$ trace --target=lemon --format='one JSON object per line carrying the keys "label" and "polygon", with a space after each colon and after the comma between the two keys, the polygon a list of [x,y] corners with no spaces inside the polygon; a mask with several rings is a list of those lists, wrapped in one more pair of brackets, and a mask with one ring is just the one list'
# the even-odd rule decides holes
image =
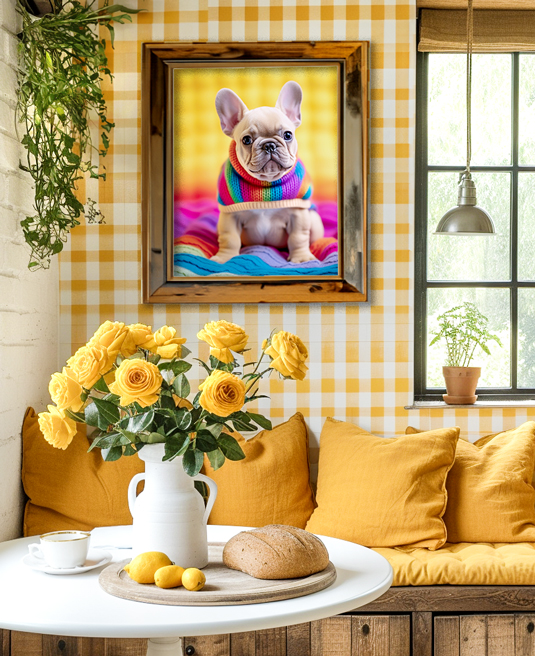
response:
{"label": "lemon", "polygon": [[183,572],[182,577],[182,585],[188,590],[193,591],[197,591],[201,590],[204,586],[206,582],[206,577],[203,572],[196,568],[188,568]]}
{"label": "lemon", "polygon": [[155,583],[154,575],[156,571],[161,568],[173,564],[167,555],[161,552],[153,551],[143,553],[138,555],[128,564],[123,568],[134,581],[144,584]]}
{"label": "lemon", "polygon": [[182,576],[185,570],[181,567],[177,565],[168,565],[157,570],[154,576],[154,582],[158,587],[167,589],[177,587],[182,585]]}

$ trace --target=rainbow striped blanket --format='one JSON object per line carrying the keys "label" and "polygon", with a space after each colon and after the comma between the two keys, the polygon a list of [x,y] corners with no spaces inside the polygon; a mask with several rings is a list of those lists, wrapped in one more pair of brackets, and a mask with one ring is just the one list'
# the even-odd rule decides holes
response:
{"label": "rainbow striped blanket", "polygon": [[269,246],[252,246],[242,248],[239,256],[233,258],[223,265],[209,259],[218,252],[217,224],[219,216],[218,204],[211,200],[185,201],[175,203],[174,222],[174,275],[179,277],[184,276],[279,276],[283,275],[316,277],[324,275],[334,276],[338,274],[337,206],[335,202],[317,203],[317,210],[324,224],[325,236],[311,245],[311,250],[317,259],[310,262],[295,264],[288,261],[288,253]]}

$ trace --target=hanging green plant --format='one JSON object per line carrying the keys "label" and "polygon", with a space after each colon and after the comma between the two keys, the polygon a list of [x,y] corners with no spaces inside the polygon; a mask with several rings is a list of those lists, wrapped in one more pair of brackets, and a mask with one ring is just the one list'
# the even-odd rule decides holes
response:
{"label": "hanging green plant", "polygon": [[[61,251],[71,229],[77,225],[84,208],[77,195],[77,182],[85,176],[105,179],[105,169],[91,162],[91,154],[96,150],[102,158],[108,152],[110,131],[115,125],[107,119],[107,110],[100,84],[105,75],[112,79],[106,55],[106,41],[98,36],[98,26],[107,27],[113,48],[114,34],[113,23],[131,21],[130,14],[139,12],[117,4],[94,9],[95,1],[84,6],[77,0],[50,0],[52,11],[40,18],[33,16],[19,0],[18,8],[23,24],[19,47],[18,115],[26,130],[22,142],[27,152],[27,163],[20,166],[32,176],[35,189],[34,214],[21,222],[25,239],[32,249],[29,269],[48,268],[51,257]],[[103,218],[92,200],[88,200],[85,216],[88,222],[102,222]],[[89,117],[95,111],[99,121],[99,144],[92,143]]]}

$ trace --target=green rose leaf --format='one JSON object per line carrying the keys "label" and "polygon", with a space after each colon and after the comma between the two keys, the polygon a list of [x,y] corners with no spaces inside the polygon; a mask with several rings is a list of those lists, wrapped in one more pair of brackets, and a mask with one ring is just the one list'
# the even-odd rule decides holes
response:
{"label": "green rose leaf", "polygon": [[219,447],[217,450],[211,451],[207,453],[208,458],[213,469],[216,471],[224,464],[225,460],[225,456]]}
{"label": "green rose leaf", "polygon": [[178,396],[182,398],[187,398],[191,390],[189,382],[184,374],[180,374],[173,380],[173,388]]}
{"label": "green rose leaf", "polygon": [[138,452],[137,451],[131,444],[125,446],[123,455],[128,456],[134,455]]}
{"label": "green rose leaf", "polygon": [[176,424],[178,429],[184,431],[188,430],[192,424],[192,417],[188,409],[184,408],[179,408],[175,413],[175,418]]}
{"label": "green rose leaf", "polygon": [[93,402],[97,409],[99,418],[99,428],[105,429],[108,425],[112,425],[119,421],[120,417],[118,408],[111,402],[100,399],[94,398]]}
{"label": "green rose leaf", "polygon": [[238,443],[235,438],[227,434],[222,434],[218,439],[218,445],[221,450],[227,459],[231,460],[236,461],[244,459],[245,455],[243,451]]}
{"label": "green rose leaf", "polygon": [[[85,418],[85,422],[90,426],[99,427],[100,429],[99,419],[99,415],[98,410],[94,404],[95,403],[90,403],[85,409],[84,414]],[[105,429],[107,428],[107,424],[104,428]]]}
{"label": "green rose leaf", "polygon": [[201,451],[206,452],[210,452],[218,449],[218,444],[214,436],[207,430],[200,430],[196,436],[196,445]]}
{"label": "green rose leaf", "polygon": [[166,442],[166,437],[158,432],[152,432],[148,435],[141,434],[139,437],[142,442],[147,444],[164,443]]}
{"label": "green rose leaf", "polygon": [[85,417],[84,413],[78,412],[78,413],[71,411],[73,410],[66,409],[65,411],[65,415],[75,421],[80,423],[84,423],[85,421]]}
{"label": "green rose leaf", "polygon": [[104,377],[102,377],[94,384],[92,389],[94,389],[98,391],[106,393],[110,393],[110,392],[109,388],[104,379]]}
{"label": "green rose leaf", "polygon": [[219,423],[206,423],[204,429],[210,432],[213,436],[213,437],[218,438],[220,435],[223,429],[223,424]]}
{"label": "green rose leaf", "polygon": [[190,440],[189,435],[179,434],[171,437],[167,437],[165,441],[165,454],[163,458],[164,461],[171,460],[178,456],[183,455],[190,445]]}
{"label": "green rose leaf", "polygon": [[249,421],[241,418],[233,418],[231,421],[233,426],[236,431],[249,432],[257,430],[257,427],[253,424],[249,423]]}
{"label": "green rose leaf", "polygon": [[171,409],[169,410],[174,410],[176,407],[175,401],[169,393],[162,393],[160,396],[160,404],[162,408]]}
{"label": "green rose leaf", "polygon": [[181,360],[174,360],[174,361],[162,363],[159,366],[160,371],[170,370],[177,376],[190,370],[192,366],[191,364],[185,361]]}
{"label": "green rose leaf", "polygon": [[136,443],[138,440],[138,436],[134,433],[128,431],[117,427],[118,432],[121,434],[122,438],[120,442],[120,443],[124,445],[132,443]]}
{"label": "green rose leaf", "polygon": [[117,446],[111,448],[106,456],[105,460],[108,461],[115,461],[119,459],[123,454],[123,449],[121,446]]}
{"label": "green rose leaf", "polygon": [[135,434],[140,432],[145,431],[150,427],[154,420],[155,413],[153,409],[149,410],[149,411],[129,418],[127,429],[130,432]]}
{"label": "green rose leaf", "polygon": [[254,413],[248,411],[246,414],[249,418],[261,427],[267,430],[272,430],[272,425],[271,421],[262,415]]}
{"label": "green rose leaf", "polygon": [[100,442],[102,438],[100,437],[94,438],[88,450],[88,452],[92,451],[95,447],[100,447]]}
{"label": "green rose leaf", "polygon": [[183,467],[185,472],[190,476],[196,476],[200,471],[202,467],[204,460],[204,456],[203,452],[190,446],[186,451],[183,456]]}

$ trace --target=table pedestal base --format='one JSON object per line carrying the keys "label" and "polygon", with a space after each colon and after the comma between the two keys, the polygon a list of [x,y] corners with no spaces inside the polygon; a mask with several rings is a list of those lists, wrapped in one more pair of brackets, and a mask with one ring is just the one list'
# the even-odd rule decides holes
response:
{"label": "table pedestal base", "polygon": [[147,656],[183,656],[182,645],[182,638],[150,638],[148,642]]}

